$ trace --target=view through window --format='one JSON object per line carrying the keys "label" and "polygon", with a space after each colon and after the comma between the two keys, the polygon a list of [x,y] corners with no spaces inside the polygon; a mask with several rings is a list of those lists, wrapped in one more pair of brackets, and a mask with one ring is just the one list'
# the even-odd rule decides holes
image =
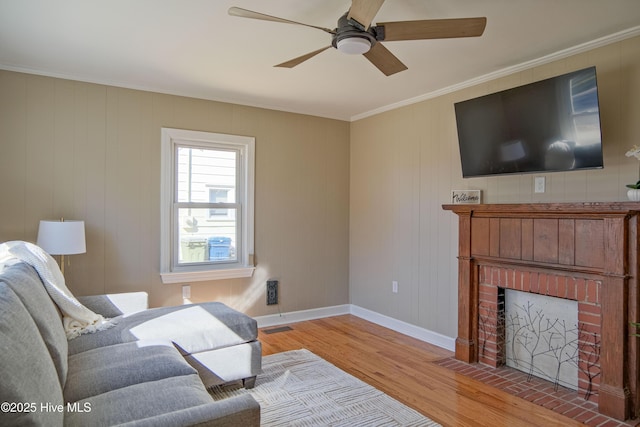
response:
{"label": "view through window", "polygon": [[163,128],[162,135],[161,275],[164,283],[177,283],[185,280],[194,281],[220,278],[247,277],[253,273],[253,206],[254,138],[205,132]]}

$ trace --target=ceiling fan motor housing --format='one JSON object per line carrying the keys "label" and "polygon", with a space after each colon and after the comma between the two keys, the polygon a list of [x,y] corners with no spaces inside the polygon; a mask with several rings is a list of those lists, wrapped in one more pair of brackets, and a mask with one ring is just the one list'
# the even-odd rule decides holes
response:
{"label": "ceiling fan motor housing", "polygon": [[346,13],[338,19],[338,25],[332,38],[332,45],[333,47],[346,53],[352,53],[344,49],[344,47],[339,45],[343,45],[344,41],[356,39],[354,43],[361,44],[357,39],[363,40],[368,42],[369,48],[364,51],[352,52],[353,53],[364,53],[377,43],[375,30],[372,26],[368,30],[364,30],[355,23],[347,19],[347,13]]}

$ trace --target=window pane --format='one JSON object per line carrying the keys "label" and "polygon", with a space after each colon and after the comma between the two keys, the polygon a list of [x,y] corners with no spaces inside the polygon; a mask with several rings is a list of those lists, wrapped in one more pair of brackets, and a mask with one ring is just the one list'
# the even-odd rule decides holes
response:
{"label": "window pane", "polygon": [[237,226],[236,209],[216,209],[216,211],[223,211],[221,215],[211,216],[209,208],[178,208],[179,221],[178,240],[179,244],[178,253],[178,264],[229,262],[237,261],[236,246]]}
{"label": "window pane", "polygon": [[224,201],[221,196],[216,202],[236,203],[236,176],[237,152],[232,150],[205,149],[181,146],[176,146],[177,168],[177,186],[176,202],[211,202],[210,190],[217,190],[224,194]]}

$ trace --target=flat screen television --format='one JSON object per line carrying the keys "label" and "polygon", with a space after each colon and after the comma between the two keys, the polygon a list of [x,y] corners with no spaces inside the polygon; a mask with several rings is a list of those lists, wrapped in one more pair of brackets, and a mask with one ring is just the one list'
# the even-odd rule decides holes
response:
{"label": "flat screen television", "polygon": [[602,168],[603,162],[597,82],[595,66],[585,69],[465,101],[455,103],[455,110],[463,178],[493,175],[550,172]]}

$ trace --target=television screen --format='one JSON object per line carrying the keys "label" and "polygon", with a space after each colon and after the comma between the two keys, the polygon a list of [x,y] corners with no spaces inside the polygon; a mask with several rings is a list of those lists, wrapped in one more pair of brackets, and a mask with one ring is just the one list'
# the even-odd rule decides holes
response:
{"label": "television screen", "polygon": [[473,99],[455,103],[455,109],[463,178],[492,175],[563,171],[603,167],[597,80],[595,66],[582,70]]}

